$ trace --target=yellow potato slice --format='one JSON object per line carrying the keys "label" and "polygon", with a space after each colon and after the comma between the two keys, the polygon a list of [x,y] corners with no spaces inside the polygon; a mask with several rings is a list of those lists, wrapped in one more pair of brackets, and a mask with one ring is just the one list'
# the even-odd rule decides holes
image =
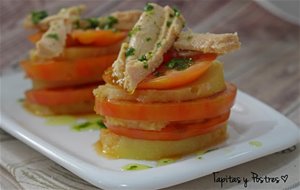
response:
{"label": "yellow potato slice", "polygon": [[100,86],[94,91],[94,95],[99,98],[103,98],[119,100],[123,100],[143,102],[175,102],[186,101],[195,99],[209,96],[222,91],[226,88],[223,72],[223,66],[221,62],[215,61],[205,74],[204,74],[196,81],[189,85],[180,88],[164,90],[136,90],[132,95],[123,90],[112,85],[108,84]]}
{"label": "yellow potato slice", "polygon": [[158,160],[164,158],[176,157],[202,150],[206,150],[210,147],[218,144],[224,141],[227,137],[226,125],[218,128],[211,132],[198,136],[176,141],[155,141],[136,139],[126,137],[117,135],[111,132],[107,129],[102,129],[100,133],[100,139],[95,145],[97,152],[108,157],[117,159],[122,158],[130,159],[149,160]]}

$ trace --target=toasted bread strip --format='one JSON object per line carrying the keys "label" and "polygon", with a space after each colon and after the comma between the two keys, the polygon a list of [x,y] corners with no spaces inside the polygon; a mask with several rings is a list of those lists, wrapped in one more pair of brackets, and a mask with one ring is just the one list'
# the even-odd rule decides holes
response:
{"label": "toasted bread strip", "polygon": [[224,54],[235,50],[240,48],[240,44],[239,39],[237,33],[215,34],[210,33],[202,34],[195,33],[189,32],[181,32],[180,36],[174,44],[175,49],[180,50],[187,50],[200,51],[204,53],[209,53]]}

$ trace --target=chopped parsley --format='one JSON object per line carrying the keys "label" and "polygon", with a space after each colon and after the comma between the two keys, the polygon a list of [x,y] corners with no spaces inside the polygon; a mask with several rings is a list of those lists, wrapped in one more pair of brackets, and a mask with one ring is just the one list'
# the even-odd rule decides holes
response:
{"label": "chopped parsley", "polygon": [[131,47],[130,47],[126,50],[125,55],[125,57],[128,57],[134,55],[135,51],[135,49]]}
{"label": "chopped parsley", "polygon": [[147,37],[146,40],[147,42],[151,41],[151,37]]}
{"label": "chopped parsley", "polygon": [[32,23],[36,25],[37,24],[42,20],[48,16],[48,13],[45,11],[33,11],[31,14],[31,19]]}
{"label": "chopped parsley", "polygon": [[96,123],[100,128],[101,129],[107,129],[107,128],[103,122],[101,121],[103,120],[100,120],[96,121]]}
{"label": "chopped parsley", "polygon": [[159,42],[156,44],[157,48],[161,47],[161,42]]}
{"label": "chopped parsley", "polygon": [[193,62],[191,58],[174,58],[170,60],[166,65],[168,69],[174,69],[180,71],[180,70],[184,70],[191,66]]}
{"label": "chopped parsley", "polygon": [[58,34],[54,33],[50,33],[45,37],[49,38],[54,39],[58,41],[59,39],[59,38]]}
{"label": "chopped parsley", "polygon": [[114,25],[118,23],[118,19],[112,16],[107,16],[109,17],[106,17],[102,23],[99,23],[99,28],[102,29],[107,30],[112,29]]}
{"label": "chopped parsley", "polygon": [[107,128],[102,121],[103,120],[99,120],[95,121],[88,121],[74,125],[72,128],[73,130],[77,131],[81,131],[92,130],[105,129]]}
{"label": "chopped parsley", "polygon": [[147,61],[147,59],[146,55],[142,55],[138,60],[142,62]]}
{"label": "chopped parsley", "polygon": [[147,62],[152,56],[152,52],[150,52],[146,54],[141,56],[138,60],[142,62],[143,63],[143,67],[144,69],[148,69],[149,66]]}
{"label": "chopped parsley", "polygon": [[168,26],[166,27],[170,27],[172,23],[172,21],[167,21],[166,25]]}
{"label": "chopped parsley", "polygon": [[145,7],[144,6],[144,11],[147,12],[149,12],[153,10],[154,9],[153,5],[152,5],[148,3],[147,3]]}
{"label": "chopped parsley", "polygon": [[84,20],[87,21],[88,25],[86,29],[90,28],[88,29],[94,29],[98,27],[99,27],[100,22],[99,21],[97,18],[88,18]]}
{"label": "chopped parsley", "polygon": [[134,170],[138,168],[136,165],[132,165],[127,169],[130,170]]}
{"label": "chopped parsley", "polygon": [[174,7],[173,6],[173,10],[176,17],[180,16],[180,13],[178,9]]}
{"label": "chopped parsley", "polygon": [[122,167],[122,170],[128,171],[135,170],[142,170],[152,168],[152,166],[150,166],[142,164],[132,163],[134,164],[128,164]]}
{"label": "chopped parsley", "polygon": [[137,33],[139,31],[141,31],[141,26],[139,25],[135,27],[128,33],[129,38],[130,37],[131,37]]}
{"label": "chopped parsley", "polygon": [[73,125],[73,129],[79,131],[83,130],[87,128],[91,125],[92,125],[92,123],[88,121],[74,126]]}
{"label": "chopped parsley", "polygon": [[143,62],[143,67],[144,69],[148,69],[149,66],[147,62]]}

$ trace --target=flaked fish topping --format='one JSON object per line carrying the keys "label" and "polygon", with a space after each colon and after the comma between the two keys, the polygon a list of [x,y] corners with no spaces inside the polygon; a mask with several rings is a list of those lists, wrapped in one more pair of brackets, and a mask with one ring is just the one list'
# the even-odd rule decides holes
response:
{"label": "flaked fish topping", "polygon": [[174,48],[180,51],[181,50],[189,50],[201,52],[205,53],[209,53],[224,54],[235,50],[240,48],[241,43],[240,45],[239,39],[237,33],[216,34],[208,33],[202,34],[190,32],[181,32],[178,39],[176,40],[174,44]]}
{"label": "flaked fish topping", "polygon": [[115,29],[120,30],[131,30],[135,24],[138,20],[140,16],[142,13],[142,11],[138,10],[131,10],[127,11],[120,11],[112,13],[111,16],[116,18],[118,21],[114,27]]}
{"label": "flaked fish topping", "polygon": [[36,52],[39,57],[46,58],[50,58],[59,56],[63,51],[65,44],[68,31],[63,20],[55,20],[50,23],[50,26],[47,32],[43,34],[42,38],[36,44]]}
{"label": "flaked fish topping", "polygon": [[[142,81],[145,77],[151,73],[162,63],[164,54],[170,49],[182,30],[184,23],[184,18],[177,12],[179,11],[173,9],[168,6],[164,7],[151,3],[145,7],[145,10],[136,24],[130,33],[130,41],[123,44],[118,58],[113,65],[113,76],[119,79],[116,82],[129,92],[133,92],[137,86],[138,83]],[[126,56],[126,53],[129,48],[134,49],[134,53],[131,53],[130,56]]]}
{"label": "flaked fish topping", "polygon": [[61,9],[57,14],[49,16],[47,12],[43,11],[35,11],[30,14],[26,18],[24,22],[24,26],[28,28],[36,28],[40,30],[45,32],[40,40],[36,44],[36,56],[41,58],[48,59],[61,55],[65,46],[66,42],[67,34],[71,33],[72,30],[77,29],[92,29],[99,30],[97,29],[112,30],[110,29],[119,30],[130,30],[134,25],[139,18],[142,12],[137,10],[133,10],[120,12],[115,12],[108,16],[104,17],[94,18],[90,18],[84,19],[80,18],[81,13],[87,8],[83,5],[79,5],[68,8]]}
{"label": "flaked fish topping", "polygon": [[36,44],[37,55],[42,58],[46,58],[47,59],[52,58],[58,56],[62,53],[65,46],[67,35],[67,34],[71,32],[73,25],[74,21],[78,20],[80,18],[80,14],[85,10],[85,6],[83,5],[78,5],[80,6],[76,6],[65,9],[62,9],[55,15],[50,16],[43,19],[39,24],[44,27],[48,26],[49,27],[42,37]]}

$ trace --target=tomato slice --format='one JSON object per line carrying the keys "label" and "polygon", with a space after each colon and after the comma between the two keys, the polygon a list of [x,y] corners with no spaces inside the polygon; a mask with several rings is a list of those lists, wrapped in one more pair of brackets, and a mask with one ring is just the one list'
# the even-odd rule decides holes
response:
{"label": "tomato slice", "polygon": [[[183,70],[169,70],[165,69],[167,68],[166,64],[172,59],[172,55],[166,54],[164,57],[164,62],[160,68],[159,68],[153,73],[140,83],[138,85],[137,89],[169,89],[178,87],[183,86],[192,82],[199,78],[203,73],[205,73],[212,64],[212,61],[216,59],[217,55],[215,54],[199,54],[192,57],[189,57],[195,62],[191,66]],[[159,76],[155,77],[155,73],[159,73]]]}
{"label": "tomato slice", "polygon": [[171,124],[159,131],[134,129],[135,128],[130,128],[106,125],[110,131],[118,135],[125,136],[131,138],[147,140],[179,140],[200,135],[210,132],[219,127],[224,125],[228,119],[230,114],[230,112],[221,115],[203,122],[191,124]]}
{"label": "tomato slice", "polygon": [[63,105],[74,104],[87,101],[90,101],[94,99],[94,97],[92,93],[93,89],[97,87],[94,85],[88,85],[88,86],[73,88],[48,89],[34,90],[30,90],[25,93],[26,99],[28,102],[47,106]]}
{"label": "tomato slice", "polygon": [[211,96],[191,101],[178,102],[160,103],[142,103],[125,101],[111,100],[96,97],[95,108],[96,112],[101,115],[114,117],[124,119],[132,120],[165,121],[173,121],[192,120],[212,118],[229,111],[234,102],[235,96],[236,96],[237,88],[232,84],[227,84],[224,91]]}
{"label": "tomato slice", "polygon": [[192,82],[198,78],[211,66],[212,62],[210,61],[204,61],[200,62],[197,62],[188,68],[182,71],[171,70],[164,75],[156,78],[146,79],[140,83],[138,85],[137,89],[169,89],[179,87]]}
{"label": "tomato slice", "polygon": [[21,64],[27,75],[29,77],[33,79],[48,81],[76,81],[85,80],[86,78],[93,79],[97,78],[101,78],[102,73],[110,66],[117,57],[117,54],[112,54],[96,57],[86,58],[82,59],[68,60],[54,61],[56,60],[34,61],[22,61]]}
{"label": "tomato slice", "polygon": [[33,43],[35,43],[41,39],[41,38],[44,33],[45,32],[37,32],[33,34],[31,34],[28,36],[28,40]]}
{"label": "tomato slice", "polygon": [[[178,57],[177,54],[171,53],[166,53],[164,56],[164,62],[156,71],[151,74],[137,86],[137,89],[170,89],[180,87],[185,85],[191,83],[196,80],[204,73],[205,73],[212,64],[213,60],[215,60],[217,56],[216,54],[199,54],[192,56],[192,59],[196,60],[194,64],[190,67],[184,70],[179,71],[166,69],[166,63],[174,57]],[[110,66],[104,73],[102,77],[106,83],[112,84],[120,88],[117,84],[115,84],[116,79],[112,77],[112,69]],[[162,76],[155,76],[155,72],[159,72]]]}
{"label": "tomato slice", "polygon": [[119,31],[115,32],[111,30],[76,30],[71,33],[72,38],[79,41],[79,43],[83,44],[84,45],[89,45],[104,46],[113,44],[122,40],[127,36],[127,33],[125,32],[121,32]]}

